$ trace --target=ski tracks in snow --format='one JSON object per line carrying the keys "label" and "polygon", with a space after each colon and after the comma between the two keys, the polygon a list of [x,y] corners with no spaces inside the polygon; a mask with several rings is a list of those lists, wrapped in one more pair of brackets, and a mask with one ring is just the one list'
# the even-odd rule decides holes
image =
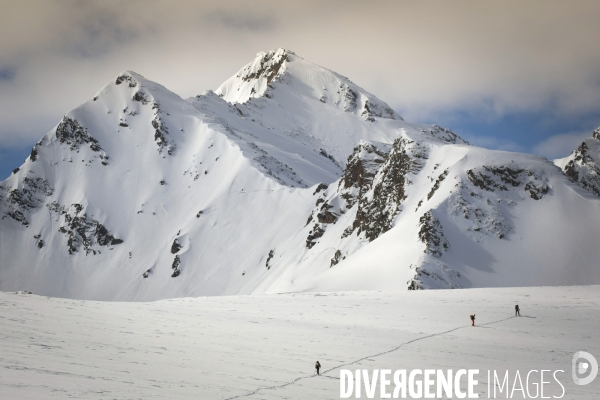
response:
{"label": "ski tracks in snow", "polygon": [[[462,329],[472,326],[468,325],[458,327],[445,331],[424,336],[399,344],[397,347],[376,354],[368,355],[359,359],[342,364],[336,366],[323,371],[321,376],[332,379],[340,379],[335,377],[323,375],[334,370],[356,364],[367,359],[377,357],[397,351],[407,345],[430,338],[444,335]],[[260,388],[248,393],[227,398],[223,400],[230,400],[252,396],[262,391],[280,389],[294,384],[301,380],[317,377],[316,373],[315,375],[307,375],[299,377],[291,381],[278,385]],[[506,318],[478,325],[474,327],[492,325],[515,318],[515,316]]]}

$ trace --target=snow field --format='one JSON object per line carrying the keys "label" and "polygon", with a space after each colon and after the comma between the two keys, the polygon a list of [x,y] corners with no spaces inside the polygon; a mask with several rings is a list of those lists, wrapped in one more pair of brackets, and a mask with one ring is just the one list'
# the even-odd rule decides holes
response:
{"label": "snow field", "polygon": [[[24,294],[0,293],[0,392],[3,398],[18,399],[76,398],[81,399],[222,399],[237,398],[260,399],[339,399],[339,369],[438,369],[480,369],[478,393],[487,398],[487,370],[510,371],[510,381],[518,369],[522,375],[531,369],[565,370],[560,376],[568,399],[591,399],[600,395],[600,379],[587,386],[575,386],[571,380],[570,359],[576,351],[584,350],[599,357],[600,299],[598,286],[475,289],[447,291],[311,293],[191,298],[185,298],[146,303],[97,302],[42,297]],[[315,377],[313,367],[316,360],[321,361],[323,376]],[[513,317],[515,304],[521,305],[522,317]],[[469,314],[477,315],[476,328],[470,327]]]}

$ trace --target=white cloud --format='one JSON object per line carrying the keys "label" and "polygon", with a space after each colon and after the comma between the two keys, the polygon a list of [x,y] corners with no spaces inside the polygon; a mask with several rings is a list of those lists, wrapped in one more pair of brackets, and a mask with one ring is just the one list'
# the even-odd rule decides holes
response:
{"label": "white cloud", "polygon": [[87,99],[122,70],[134,70],[185,97],[215,88],[261,51],[281,47],[289,48],[308,60],[339,72],[400,110],[407,118],[434,123],[437,115],[463,114],[490,120],[513,113],[549,111],[555,115],[575,116],[597,110],[600,99],[600,26],[597,22],[600,2],[522,1],[486,2],[459,1],[449,2],[429,1],[411,2],[381,1],[374,3],[350,0],[323,2],[312,0],[302,2],[256,1],[179,1],[153,0],[90,2],[75,0],[9,2],[0,14],[0,139],[0,147],[13,140],[35,141],[54,125],[32,126],[25,132],[21,130],[31,118],[53,120],[55,124],[64,113]]}
{"label": "white cloud", "polygon": [[533,150],[534,154],[541,155],[549,159],[563,158],[573,152],[583,141],[583,140],[592,136],[591,131],[586,131],[584,132],[570,132],[562,134],[553,135],[534,146]]}

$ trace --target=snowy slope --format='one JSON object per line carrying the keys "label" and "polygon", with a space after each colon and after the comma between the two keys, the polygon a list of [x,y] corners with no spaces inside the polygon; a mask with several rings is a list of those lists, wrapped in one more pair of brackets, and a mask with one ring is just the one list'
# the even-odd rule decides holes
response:
{"label": "snowy slope", "polygon": [[600,201],[547,160],[529,155],[488,150],[471,146],[446,128],[405,122],[383,102],[340,75],[306,61],[284,49],[261,54],[215,91],[186,100],[133,72],[122,73],[81,106],[67,113],[61,122],[36,145],[27,161],[0,185],[0,290],[27,290],[39,294],[85,299],[120,300],[152,300],[172,297],[314,290],[411,289],[600,283],[599,248],[594,242],[600,231]]}
{"label": "snowy slope", "polygon": [[[531,155],[501,152],[424,140],[406,131],[388,153],[380,151],[379,169],[369,179],[368,164],[364,162],[363,185],[349,186],[344,179],[330,186],[316,202],[307,226],[280,249],[273,249],[282,259],[275,258],[276,273],[263,283],[262,289],[269,292],[304,290],[327,290],[451,288],[463,287],[579,284],[598,281],[600,271],[595,260],[600,255],[594,243],[600,227],[598,199],[575,186],[547,160]],[[367,152],[364,144],[357,152],[356,158],[364,157],[367,161],[378,151]],[[302,249],[304,240],[310,250]],[[333,267],[324,271],[323,264]]]}
{"label": "snowy slope", "polygon": [[[27,287],[36,292],[83,298],[120,298],[131,299],[181,296],[186,293],[220,294],[237,291],[245,268],[258,264],[263,254],[224,250],[237,247],[244,249],[265,247],[278,236],[293,232],[296,226],[301,226],[301,216],[290,215],[285,219],[280,218],[287,208],[308,209],[304,197],[308,195],[269,179],[255,168],[236,145],[218,130],[223,127],[202,116],[192,105],[160,86],[132,73],[125,73],[123,83],[118,79],[102,89],[94,99],[67,114],[63,121],[76,121],[79,127],[64,144],[58,138],[64,124],[46,135],[35,148],[36,157],[30,157],[17,173],[4,182],[4,205],[0,244],[2,248],[2,267],[0,278],[2,287]],[[39,179],[50,188],[43,193],[30,186],[28,177]],[[31,206],[19,200],[26,193],[38,199]],[[6,215],[12,210],[22,212],[24,220],[19,221]],[[82,138],[91,137],[101,150],[96,151]],[[185,270],[188,278],[172,279],[172,275]],[[103,230],[123,243],[106,240]],[[174,255],[173,244],[176,239],[182,248]],[[247,213],[266,206],[268,213]],[[222,265],[230,266],[226,274],[219,274]],[[245,236],[234,235],[241,230]]]}
{"label": "snowy slope", "polygon": [[[557,376],[565,389],[564,399],[596,399],[600,391],[600,376],[588,386],[576,386],[571,379],[571,360],[574,352],[584,350],[599,358],[600,303],[597,294],[600,287],[580,287],[476,289],[450,291],[313,293],[251,296],[234,296],[175,299],[150,303],[91,302],[0,292],[0,393],[6,399],[140,399],[230,399],[235,397],[252,400],[307,399],[339,399],[340,370],[411,369],[480,369],[478,390],[481,398],[487,398],[487,370],[496,370],[501,377],[508,369],[510,388],[519,370],[524,386],[528,370],[538,370],[529,376],[532,398],[540,381],[539,369],[562,370]],[[544,397],[561,396],[562,390],[547,372]],[[322,365],[322,377],[315,376],[313,366],[317,359]],[[520,304],[523,317],[513,317],[514,304]],[[476,328],[471,327],[468,316],[476,313]],[[507,398],[506,389],[496,398]],[[519,390],[511,398],[523,398]]]}

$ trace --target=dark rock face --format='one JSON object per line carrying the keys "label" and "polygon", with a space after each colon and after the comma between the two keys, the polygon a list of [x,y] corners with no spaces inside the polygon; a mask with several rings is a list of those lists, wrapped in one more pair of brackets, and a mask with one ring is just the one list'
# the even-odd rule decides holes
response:
{"label": "dark rock face", "polygon": [[136,87],[137,85],[137,81],[132,77],[129,75],[125,74],[118,77],[117,78],[115,82],[116,85],[119,85],[124,82],[127,82],[129,87],[132,88]]}
{"label": "dark rock face", "polygon": [[260,65],[259,69],[255,72],[246,75],[242,77],[243,81],[247,82],[261,78],[266,78],[268,85],[277,77],[282,66],[284,62],[289,61],[288,55],[285,52],[279,55],[274,52],[270,52],[265,54],[260,61]]}
{"label": "dark rock face", "polygon": [[584,141],[573,153],[573,159],[569,161],[563,170],[565,174],[582,187],[600,197],[600,127],[593,132],[592,137]]}
{"label": "dark rock face", "polygon": [[448,174],[448,169],[446,169],[443,173],[442,172],[436,180],[430,192],[428,193],[427,200],[430,200],[431,198],[439,188],[441,184],[444,180]]}
{"label": "dark rock face", "polygon": [[174,254],[178,253],[181,248],[183,247],[182,245],[178,243],[177,239],[175,239],[172,245],[171,249],[171,253]]}
{"label": "dark rock face", "polygon": [[79,204],[73,204],[69,207],[61,206],[56,202],[47,205],[50,212],[58,221],[62,221],[59,231],[67,237],[67,243],[69,254],[73,254],[83,248],[87,256],[91,254],[95,255],[100,251],[97,247],[102,246],[106,247],[123,243],[123,240],[115,238],[104,225],[83,211],[83,207]]}
{"label": "dark rock face", "polygon": [[325,190],[329,187],[321,182],[317,187],[313,195],[315,195],[323,190]]}
{"label": "dark rock face", "polygon": [[319,222],[319,223],[326,224],[331,224],[336,222],[338,218],[339,217],[335,214],[329,211],[329,210],[334,207],[326,203],[324,203],[321,208],[320,212],[317,214],[317,218]]}
{"label": "dark rock face", "polygon": [[14,207],[23,210],[28,210],[38,209],[43,204],[44,196],[48,197],[52,195],[54,191],[49,182],[44,179],[37,177],[33,178],[26,176],[23,180],[23,184],[21,189],[13,189],[9,194],[7,198],[7,202]]}
{"label": "dark rock face", "polygon": [[408,173],[418,173],[424,164],[418,159],[425,158],[427,154],[423,154],[419,146],[409,147],[415,143],[399,137],[394,143],[392,149],[377,174],[377,178],[368,196],[364,196],[359,200],[356,218],[350,232],[357,230],[359,235],[363,232],[368,240],[372,241],[390,229],[394,219],[400,211],[401,204],[406,199],[405,188],[410,182],[407,178]]}
{"label": "dark rock face", "polygon": [[265,266],[269,271],[271,267],[270,262],[274,256],[274,250],[270,250],[269,255],[268,253],[268,258],[267,258]]}
{"label": "dark rock face", "polygon": [[14,220],[21,223],[23,226],[28,227],[29,223],[22,212],[18,210],[12,210],[14,211],[7,212],[5,215],[12,218]]}
{"label": "dark rock face", "polygon": [[78,150],[82,144],[89,144],[92,151],[99,152],[102,150],[97,140],[88,134],[86,129],[75,120],[65,116],[56,129],[56,136],[60,143],[68,145],[71,150]]}
{"label": "dark rock face", "polygon": [[140,90],[134,94],[133,99],[135,101],[141,102],[143,105],[147,105],[150,101],[147,94],[144,91]]}
{"label": "dark rock face", "polygon": [[387,154],[379,150],[373,145],[369,143],[362,143],[355,147],[353,153],[348,157],[346,168],[339,184],[340,197],[346,201],[350,209],[369,189],[375,175],[387,158]]}
{"label": "dark rock face", "polygon": [[37,145],[33,147],[31,152],[30,155],[30,159],[33,163],[34,162],[36,161],[38,156]]}
{"label": "dark rock face", "polygon": [[471,183],[476,186],[487,191],[493,192],[497,190],[502,191],[508,191],[510,187],[517,188],[523,186],[525,190],[529,192],[531,198],[538,200],[542,199],[544,195],[548,193],[549,189],[548,185],[538,176],[534,172],[516,167],[498,166],[485,166],[467,171],[467,176]]}
{"label": "dark rock face", "polygon": [[[23,179],[21,188],[16,188],[8,192],[4,201],[10,210],[5,212],[5,216],[10,217],[24,226],[30,225],[24,213],[39,209],[45,203],[45,197],[51,197],[55,190],[50,186],[49,182],[42,178],[26,176]],[[7,190],[0,186],[0,193]],[[0,195],[0,200],[3,198]]]}
{"label": "dark rock face", "polygon": [[[326,193],[324,190],[315,203],[315,208],[309,216],[305,226],[308,226],[313,220],[315,213],[317,218],[317,223],[309,233],[306,242],[306,246],[310,249],[317,243],[319,238],[323,236],[326,230],[327,225],[336,223],[339,217],[339,216],[336,212],[330,211],[335,208],[326,201]],[[314,195],[319,192],[321,188],[328,189],[325,185],[321,184],[313,194]]]}
{"label": "dark rock face", "polygon": [[180,267],[181,260],[179,256],[180,255],[176,255],[173,262],[172,267],[173,272],[171,276],[172,277],[176,277],[180,275],[181,271],[179,267]]}
{"label": "dark rock face", "polygon": [[173,155],[175,151],[176,147],[175,143],[168,139],[169,134],[168,129],[161,119],[160,116],[161,111],[158,103],[154,102],[152,107],[155,111],[154,116],[154,119],[150,122],[155,131],[154,139],[157,144],[159,154],[166,150],[168,155]]}
{"label": "dark rock face", "polygon": [[419,236],[419,240],[426,245],[424,252],[438,258],[442,257],[442,253],[449,249],[450,245],[444,235],[440,222],[432,215],[431,211],[427,211],[420,219],[419,223],[420,229],[418,234]]}
{"label": "dark rock face", "polygon": [[[307,225],[316,217],[317,222],[309,234],[306,243],[309,249],[315,245],[319,238],[323,236],[328,225],[337,223],[341,214],[356,206],[356,215],[353,222],[342,234],[342,240],[355,232],[359,235],[363,234],[368,241],[372,241],[390,229],[406,197],[406,187],[412,183],[407,176],[421,172],[428,156],[428,149],[419,144],[402,137],[396,140],[387,152],[368,142],[361,142],[348,159],[347,166],[338,186],[338,199],[327,200],[323,194],[316,202],[315,209],[308,218]],[[341,205],[335,207],[331,204],[339,204],[339,199],[343,200]]]}
{"label": "dark rock face", "polygon": [[337,264],[344,259],[345,259],[345,255],[343,258],[341,250],[337,249],[334,255],[334,256],[331,261],[330,268]]}
{"label": "dark rock face", "polygon": [[317,239],[323,236],[325,232],[325,231],[319,224],[315,224],[309,234],[306,240],[306,246],[309,250],[310,249],[317,243]]}

